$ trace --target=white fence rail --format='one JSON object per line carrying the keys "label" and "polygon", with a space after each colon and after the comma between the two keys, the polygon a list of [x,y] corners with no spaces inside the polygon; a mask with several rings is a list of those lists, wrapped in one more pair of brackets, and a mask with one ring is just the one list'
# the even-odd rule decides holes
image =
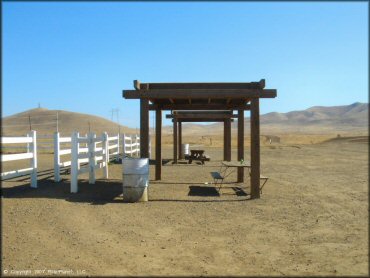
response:
{"label": "white fence rail", "polygon": [[[108,173],[109,151],[108,145],[109,139],[107,133],[103,133],[100,137],[96,137],[95,133],[89,133],[87,137],[80,137],[78,132],[72,133],[72,149],[71,172],[71,193],[75,193],[78,192],[78,175],[84,173],[89,172],[89,184],[95,184],[95,174],[96,169],[103,169],[104,178],[108,178]],[[79,148],[79,144],[86,143],[88,144],[88,148]],[[80,167],[82,162],[88,162],[88,166],[84,167]],[[97,147],[100,143],[102,147]]]}
{"label": "white fence rail", "polygon": [[130,156],[135,156],[139,157],[140,155],[140,137],[137,135],[133,135],[123,134],[122,139],[122,148],[123,156],[127,155]]}
{"label": "white fence rail", "polygon": [[117,136],[110,136],[108,139],[109,161],[114,160],[118,161],[120,156],[120,134],[115,135]]}
{"label": "white fence rail", "polygon": [[31,187],[37,188],[37,148],[36,131],[32,131],[25,137],[1,137],[1,145],[8,144],[27,144],[27,153],[7,154],[1,154],[1,162],[20,160],[26,159],[30,159],[30,168],[20,169],[1,173],[1,180],[4,180],[29,174],[31,175]]}

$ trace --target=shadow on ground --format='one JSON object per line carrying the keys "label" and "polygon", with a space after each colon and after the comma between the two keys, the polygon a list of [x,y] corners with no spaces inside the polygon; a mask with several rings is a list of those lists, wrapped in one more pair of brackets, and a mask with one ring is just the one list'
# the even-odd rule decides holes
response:
{"label": "shadow on ground", "polygon": [[[79,193],[70,193],[70,182],[66,180],[56,183],[50,177],[38,180],[38,188],[31,188],[29,182],[19,185],[20,180],[14,181],[8,181],[8,183],[18,183],[18,185],[6,187],[1,189],[1,194],[2,198],[37,198],[62,199],[71,202],[89,203],[92,205],[103,205],[109,203],[123,203],[122,188],[122,180],[116,180],[112,179],[108,180],[96,180],[95,184],[88,184],[88,180],[79,180]],[[195,185],[189,185],[189,190],[188,195],[184,192],[183,197],[204,197],[204,199],[178,199],[178,198],[172,199],[158,198],[154,197],[149,199],[150,202],[162,201],[175,202],[215,202],[246,201],[241,199],[236,200],[214,199],[210,199],[207,197],[221,197],[219,193],[215,187]],[[248,196],[240,187],[230,187],[234,190],[234,194],[223,194],[221,195]],[[182,198],[180,192],[179,198]]]}

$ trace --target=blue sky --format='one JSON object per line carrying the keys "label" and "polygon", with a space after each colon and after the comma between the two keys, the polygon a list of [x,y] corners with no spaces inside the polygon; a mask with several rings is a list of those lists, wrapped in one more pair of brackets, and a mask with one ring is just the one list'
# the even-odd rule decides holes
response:
{"label": "blue sky", "polygon": [[66,110],[97,115],[110,119],[112,107],[120,109],[120,123],[132,127],[139,127],[139,101],[122,99],[122,89],[132,89],[134,78],[144,82],[248,82],[266,79],[266,88],[278,89],[278,98],[261,100],[261,113],[301,110],[317,105],[325,106],[344,105],[356,102],[368,102],[368,2],[362,2],[276,2],[232,2],[146,2],[139,3],[129,2],[80,2],[76,3],[38,2],[3,2],[2,20],[3,58],[2,117],[37,107],[39,102],[43,108]]}

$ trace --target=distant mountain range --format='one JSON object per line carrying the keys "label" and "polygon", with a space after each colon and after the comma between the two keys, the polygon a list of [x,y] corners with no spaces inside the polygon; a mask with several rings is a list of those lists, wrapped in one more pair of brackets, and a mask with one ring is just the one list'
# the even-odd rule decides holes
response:
{"label": "distant mountain range", "polygon": [[[304,133],[317,134],[340,133],[368,133],[368,119],[369,107],[368,103],[361,103],[357,102],[350,105],[325,107],[323,106],[315,106],[302,111],[294,111],[286,113],[280,113],[274,112],[265,114],[260,116],[261,130],[261,134]],[[30,128],[38,130],[40,134],[51,134],[57,129],[57,114],[58,116],[58,129],[63,134],[68,135],[76,130],[84,134],[90,130],[94,132],[99,133],[106,131],[110,134],[118,133],[118,131],[132,133],[139,132],[139,130],[129,128],[97,116],[60,110],[50,110],[43,108],[28,110],[2,119],[2,131],[3,135],[19,135],[27,133]],[[182,125],[184,133],[190,134],[209,135],[213,134],[222,135],[223,128],[223,124],[219,123],[204,125],[191,123]],[[250,130],[250,121],[247,117],[245,120],[245,131],[247,135]],[[163,126],[163,134],[172,133],[172,126]],[[234,133],[236,130],[237,122],[231,124]]]}
{"label": "distant mountain range", "polygon": [[[367,132],[368,126],[369,104],[357,102],[350,105],[338,106],[315,106],[302,111],[295,111],[284,113],[280,113],[274,112],[265,114],[260,116],[261,133],[306,133],[323,134],[337,132],[358,132],[362,133]],[[184,132],[191,132],[196,133],[201,132],[215,134],[213,133],[222,134],[223,123],[216,123],[209,125],[184,124]],[[249,134],[250,126],[250,120],[248,116],[245,120],[245,132]],[[236,129],[237,121],[231,124],[233,129]],[[168,131],[173,128],[165,127]]]}
{"label": "distant mountain range", "polygon": [[275,124],[298,125],[330,125],[334,126],[341,125],[348,125],[362,127],[367,126],[368,120],[368,109],[369,107],[367,103],[361,103],[357,102],[350,105],[342,106],[333,106],[329,107],[319,106],[315,106],[302,111],[294,111],[286,113],[277,113],[275,112],[266,114],[261,116],[261,124]]}

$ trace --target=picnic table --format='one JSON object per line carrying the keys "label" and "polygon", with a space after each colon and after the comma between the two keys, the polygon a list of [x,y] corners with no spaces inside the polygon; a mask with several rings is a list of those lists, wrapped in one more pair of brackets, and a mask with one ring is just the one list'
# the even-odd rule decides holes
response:
{"label": "picnic table", "polygon": [[[222,161],[220,171],[218,172],[211,172],[211,175],[214,180],[215,185],[219,185],[219,193],[221,189],[224,179],[237,169],[240,168],[248,168],[250,175],[250,171],[251,165],[249,161]],[[268,177],[261,175],[260,174],[260,179],[264,181],[263,182],[260,187],[260,191],[262,194],[262,189],[268,179]]]}
{"label": "picnic table", "polygon": [[196,149],[198,150],[190,150],[191,153],[186,158],[190,161],[187,163],[191,164],[193,160],[197,160],[201,161],[202,164],[204,164],[204,161],[210,161],[210,157],[206,155],[204,155],[204,150]]}

